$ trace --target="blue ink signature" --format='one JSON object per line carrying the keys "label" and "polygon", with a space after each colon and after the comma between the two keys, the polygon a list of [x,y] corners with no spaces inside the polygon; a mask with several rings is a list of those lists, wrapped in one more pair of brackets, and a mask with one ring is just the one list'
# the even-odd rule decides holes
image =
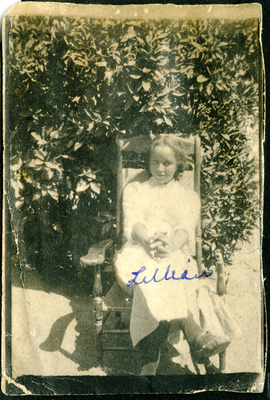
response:
{"label": "blue ink signature", "polygon": [[169,276],[170,270],[170,265],[167,266],[164,276],[160,279],[157,279],[157,274],[159,270],[159,268],[156,269],[151,279],[147,281],[145,275],[143,278],[141,282],[136,282],[137,277],[143,272],[147,269],[146,268],[145,266],[141,267],[138,271],[134,272],[131,273],[135,277],[128,281],[127,285],[128,287],[132,285],[132,284],[139,285],[143,283],[147,284],[153,281],[153,282],[157,283],[163,281],[163,280],[167,281],[172,279],[177,281],[182,280],[190,280],[199,279],[203,277],[209,277],[213,274],[213,270],[209,269],[207,272],[205,271],[200,275],[198,277],[196,273],[193,277],[188,277],[187,274],[188,274],[188,270],[184,270],[180,277],[176,277],[175,274],[176,274],[175,270],[171,270],[171,276]]}

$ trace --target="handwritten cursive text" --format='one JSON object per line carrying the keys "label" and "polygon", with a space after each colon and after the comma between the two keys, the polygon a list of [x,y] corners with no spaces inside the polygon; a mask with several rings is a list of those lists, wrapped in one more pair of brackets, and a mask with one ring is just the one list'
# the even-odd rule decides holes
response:
{"label": "handwritten cursive text", "polygon": [[147,279],[145,275],[140,282],[136,281],[139,275],[143,273],[146,269],[146,267],[145,266],[141,267],[138,271],[131,273],[135,276],[130,280],[128,281],[127,285],[128,287],[132,285],[133,284],[138,285],[143,284],[141,283],[147,284],[151,282],[158,283],[164,280],[166,281],[171,280],[171,279],[176,281],[185,280],[190,280],[199,279],[203,277],[209,277],[213,274],[213,270],[209,269],[208,271],[204,271],[199,277],[196,273],[193,277],[188,277],[188,270],[184,270],[184,272],[178,277],[175,276],[176,272],[173,269],[170,273],[170,265],[167,266],[164,276],[159,279],[157,279],[157,274],[159,270],[159,268],[156,269],[151,279],[147,281]]}

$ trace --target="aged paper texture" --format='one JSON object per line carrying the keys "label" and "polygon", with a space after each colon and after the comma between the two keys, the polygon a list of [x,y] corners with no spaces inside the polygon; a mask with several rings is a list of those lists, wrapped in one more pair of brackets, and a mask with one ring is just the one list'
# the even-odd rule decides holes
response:
{"label": "aged paper texture", "polygon": [[4,94],[4,216],[2,360],[2,391],[7,394],[29,394],[190,393],[200,391],[262,392],[264,384],[265,342],[261,245],[262,195],[262,145],[264,132],[263,105],[263,67],[261,43],[261,8],[259,4],[194,6],[158,5],[128,5],[122,6],[27,2],[12,6],[5,16],[3,24]]}

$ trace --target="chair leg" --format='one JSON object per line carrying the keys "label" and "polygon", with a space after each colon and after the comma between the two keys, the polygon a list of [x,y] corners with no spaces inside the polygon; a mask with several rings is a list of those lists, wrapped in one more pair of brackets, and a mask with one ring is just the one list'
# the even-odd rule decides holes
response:
{"label": "chair leg", "polygon": [[192,363],[196,373],[196,375],[201,375],[201,373],[197,363],[193,358],[191,355],[191,357]]}
{"label": "chair leg", "polygon": [[94,316],[96,335],[95,334],[96,345],[96,349],[97,359],[100,366],[102,366],[103,357],[102,350],[102,339],[101,334],[102,336],[103,318],[103,308],[102,289],[101,274],[100,265],[95,265],[94,272],[93,296]]}
{"label": "chair leg", "polygon": [[95,330],[96,331],[95,338],[96,352],[97,356],[97,360],[99,364],[99,366],[102,366],[103,358],[103,352],[102,339],[101,334],[102,336],[103,318],[103,313],[102,308],[103,302],[102,298],[98,297],[94,297],[94,310]]}
{"label": "chair leg", "polygon": [[103,365],[103,349],[102,336],[102,332],[98,332],[100,333],[96,333],[95,337],[96,355],[97,363],[99,367],[102,367]]}
{"label": "chair leg", "polygon": [[225,350],[219,354],[219,367],[221,371],[224,371],[226,367],[226,350]]}

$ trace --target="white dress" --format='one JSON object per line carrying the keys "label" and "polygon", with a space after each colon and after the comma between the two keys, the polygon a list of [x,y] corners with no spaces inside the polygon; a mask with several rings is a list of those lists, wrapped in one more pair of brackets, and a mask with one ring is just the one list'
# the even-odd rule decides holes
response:
{"label": "white dress", "polygon": [[[171,277],[174,270],[174,277],[179,278],[187,270],[186,276],[193,277],[198,273],[196,262],[191,256],[194,252],[194,246],[195,228],[199,217],[200,203],[199,199],[195,192],[185,190],[175,179],[164,185],[158,185],[153,178],[143,183],[135,182],[131,183],[125,188],[123,196],[124,231],[127,241],[121,250],[116,256],[115,264],[117,277],[121,287],[128,293],[133,292],[133,302],[130,327],[132,341],[134,346],[157,328],[160,321],[165,320],[170,321],[187,317],[188,309],[193,313],[196,302],[196,292],[199,279],[188,280],[184,279],[162,279],[165,275],[166,269],[170,266],[167,277]],[[132,230],[135,223],[142,223],[147,227],[149,236],[162,232],[168,236],[172,236],[177,229],[184,229],[189,235],[189,244],[183,249],[177,251],[167,258],[157,259],[150,257],[141,246],[132,240]],[[131,273],[139,271],[144,266],[144,271],[137,276],[136,283],[142,282],[145,275],[146,283],[127,285],[136,276]],[[156,276],[156,282],[152,279],[157,269]]]}

